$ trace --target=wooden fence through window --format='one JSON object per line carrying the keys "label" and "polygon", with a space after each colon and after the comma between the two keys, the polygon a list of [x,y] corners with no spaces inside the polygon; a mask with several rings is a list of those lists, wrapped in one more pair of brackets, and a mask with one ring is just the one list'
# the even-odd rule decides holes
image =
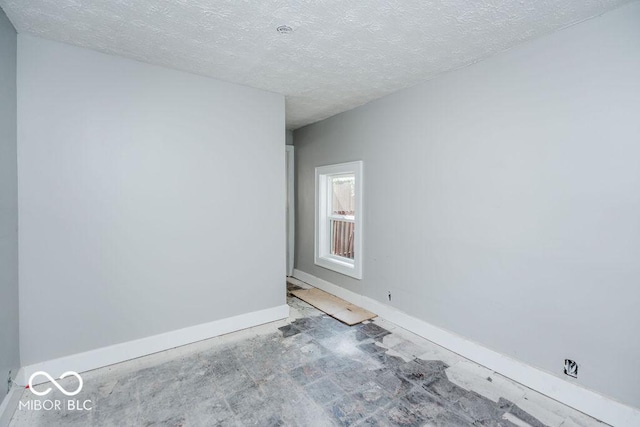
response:
{"label": "wooden fence through window", "polygon": [[340,256],[351,259],[354,259],[354,234],[355,226],[354,222],[334,220],[332,223],[332,234],[331,253]]}

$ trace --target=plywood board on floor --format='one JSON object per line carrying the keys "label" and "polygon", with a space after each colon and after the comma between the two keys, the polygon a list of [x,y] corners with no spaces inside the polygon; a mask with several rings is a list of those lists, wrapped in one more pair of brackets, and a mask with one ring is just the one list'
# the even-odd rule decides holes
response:
{"label": "plywood board on floor", "polygon": [[377,315],[321,290],[316,288],[304,289],[294,290],[290,292],[292,294],[331,316],[351,326],[372,318],[377,317]]}

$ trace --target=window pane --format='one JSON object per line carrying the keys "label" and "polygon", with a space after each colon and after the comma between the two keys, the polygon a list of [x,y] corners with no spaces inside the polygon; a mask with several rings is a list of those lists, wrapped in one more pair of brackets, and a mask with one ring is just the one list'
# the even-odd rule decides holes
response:
{"label": "window pane", "polygon": [[332,202],[331,206],[333,215],[344,215],[355,216],[355,175],[340,175],[331,177]]}
{"label": "window pane", "polygon": [[335,220],[331,220],[331,254],[351,259],[354,259],[354,236],[355,224],[351,222]]}

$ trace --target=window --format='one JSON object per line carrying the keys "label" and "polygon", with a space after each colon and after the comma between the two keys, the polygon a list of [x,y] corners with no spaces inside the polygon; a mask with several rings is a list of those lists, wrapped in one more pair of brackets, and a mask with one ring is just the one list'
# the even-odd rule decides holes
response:
{"label": "window", "polygon": [[315,264],[358,279],[362,276],[362,161],[326,166],[316,168],[316,177]]}

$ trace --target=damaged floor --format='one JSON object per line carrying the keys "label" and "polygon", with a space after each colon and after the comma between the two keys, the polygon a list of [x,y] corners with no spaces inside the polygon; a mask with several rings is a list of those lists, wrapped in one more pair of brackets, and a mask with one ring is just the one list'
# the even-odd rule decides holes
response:
{"label": "damaged floor", "polygon": [[[522,386],[379,318],[353,327],[346,326],[298,299],[290,297],[291,318],[268,324],[82,374],[85,388],[74,399],[80,401],[91,400],[92,411],[30,410],[23,407],[32,399],[67,400],[56,388],[46,397],[38,397],[28,391],[23,392],[21,409],[17,409],[10,426],[137,426],[144,425],[181,426],[347,426],[352,425],[375,426],[605,426],[596,420]],[[58,382],[72,390],[77,383],[68,378]]]}

